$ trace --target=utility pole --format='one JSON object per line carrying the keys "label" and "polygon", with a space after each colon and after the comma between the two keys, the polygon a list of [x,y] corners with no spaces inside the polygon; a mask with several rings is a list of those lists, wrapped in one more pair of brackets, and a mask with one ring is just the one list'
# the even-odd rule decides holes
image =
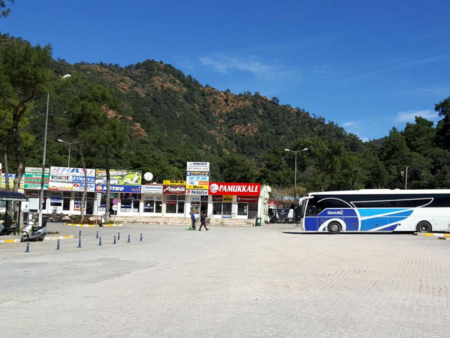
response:
{"label": "utility pole", "polygon": [[406,166],[405,173],[405,190],[407,190],[408,176],[408,174],[409,166]]}

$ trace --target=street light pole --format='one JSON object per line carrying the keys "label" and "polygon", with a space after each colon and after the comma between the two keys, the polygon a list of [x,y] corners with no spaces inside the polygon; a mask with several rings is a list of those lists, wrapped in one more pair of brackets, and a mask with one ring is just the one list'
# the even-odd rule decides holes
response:
{"label": "street light pole", "polygon": [[[48,90],[47,93],[47,97],[46,116],[45,121],[44,142],[43,159],[42,166],[41,185],[39,203],[39,217],[38,222],[39,226],[42,226],[43,202],[44,189],[45,171],[46,156],[47,138],[48,122],[49,108],[49,104],[50,94]],[[65,75],[59,79],[46,84],[47,85],[49,85],[56,82],[60,80],[66,79],[71,77],[71,74],[67,74]]]}
{"label": "street light pole", "polygon": [[291,152],[293,152],[295,155],[295,159],[294,178],[294,202],[296,199],[296,190],[297,172],[297,154],[300,152],[305,152],[309,150],[308,148],[304,148],[303,150],[298,150],[296,151],[288,149],[284,149],[284,151]]}
{"label": "street light pole", "polygon": [[74,144],[80,143],[80,141],[76,142],[68,142],[61,139],[56,140],[61,143],[65,143],[69,144],[69,148],[68,161],[68,166],[66,167],[70,168],[70,164],[71,150],[71,145]]}

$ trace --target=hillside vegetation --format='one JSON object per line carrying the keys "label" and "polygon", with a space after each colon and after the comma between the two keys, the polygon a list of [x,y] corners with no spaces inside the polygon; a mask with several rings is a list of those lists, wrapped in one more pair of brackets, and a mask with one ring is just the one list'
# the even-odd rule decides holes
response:
{"label": "hillside vegetation", "polygon": [[[37,92],[20,126],[22,132],[24,163],[28,166],[40,166],[42,159],[44,117],[46,105],[46,91],[50,91],[50,114],[47,164],[59,166],[66,166],[68,149],[66,144],[58,143],[57,139],[84,143],[77,151],[73,151],[72,165],[102,168],[106,159],[111,167],[151,171],[158,182],[164,179],[183,179],[186,161],[211,161],[212,181],[238,181],[267,183],[275,187],[292,189],[294,177],[294,157],[292,153],[284,152],[284,148],[299,150],[307,147],[310,151],[298,154],[298,191],[313,190],[375,188],[403,188],[404,182],[401,172],[410,167],[409,188],[439,188],[450,187],[449,118],[449,99],[444,100],[435,107],[443,117],[436,128],[432,122],[419,118],[402,131],[394,129],[382,140],[363,143],[357,136],[347,133],[337,125],[302,109],[280,104],[277,98],[268,98],[255,93],[232,94],[229,90],[223,92],[201,84],[192,77],[163,62],[149,60],[125,67],[109,64],[68,63],[63,60],[51,60],[45,65],[51,74],[49,80],[55,80],[65,74],[73,75],[68,81],[60,81],[49,87],[42,82],[37,87]],[[28,43],[2,34],[0,38],[0,62],[5,62],[5,52],[13,42]],[[16,170],[18,162],[12,144],[4,142],[4,150],[8,154],[10,170]],[[8,104],[2,104],[0,108],[4,120],[8,121]],[[12,80],[6,76],[3,80],[7,85]],[[3,133],[12,135],[10,126]]]}

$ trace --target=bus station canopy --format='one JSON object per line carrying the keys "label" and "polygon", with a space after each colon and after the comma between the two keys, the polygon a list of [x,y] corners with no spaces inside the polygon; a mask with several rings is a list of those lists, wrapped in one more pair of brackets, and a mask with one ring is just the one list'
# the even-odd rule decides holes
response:
{"label": "bus station canopy", "polygon": [[0,201],[28,201],[28,197],[21,193],[14,192],[10,192],[0,191]]}

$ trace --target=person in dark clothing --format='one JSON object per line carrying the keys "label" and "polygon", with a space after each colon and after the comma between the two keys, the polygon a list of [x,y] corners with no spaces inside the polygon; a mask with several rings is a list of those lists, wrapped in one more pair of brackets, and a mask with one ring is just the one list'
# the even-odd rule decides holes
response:
{"label": "person in dark clothing", "polygon": [[191,213],[192,226],[193,230],[196,230],[196,226],[195,225],[196,221],[195,214],[196,213],[192,212]]}
{"label": "person in dark clothing", "polygon": [[201,224],[199,230],[200,232],[203,226],[204,227],[206,227],[204,228],[208,231],[209,230],[206,226],[206,222],[207,216],[206,218],[206,213],[202,213],[201,217],[200,218]]}

